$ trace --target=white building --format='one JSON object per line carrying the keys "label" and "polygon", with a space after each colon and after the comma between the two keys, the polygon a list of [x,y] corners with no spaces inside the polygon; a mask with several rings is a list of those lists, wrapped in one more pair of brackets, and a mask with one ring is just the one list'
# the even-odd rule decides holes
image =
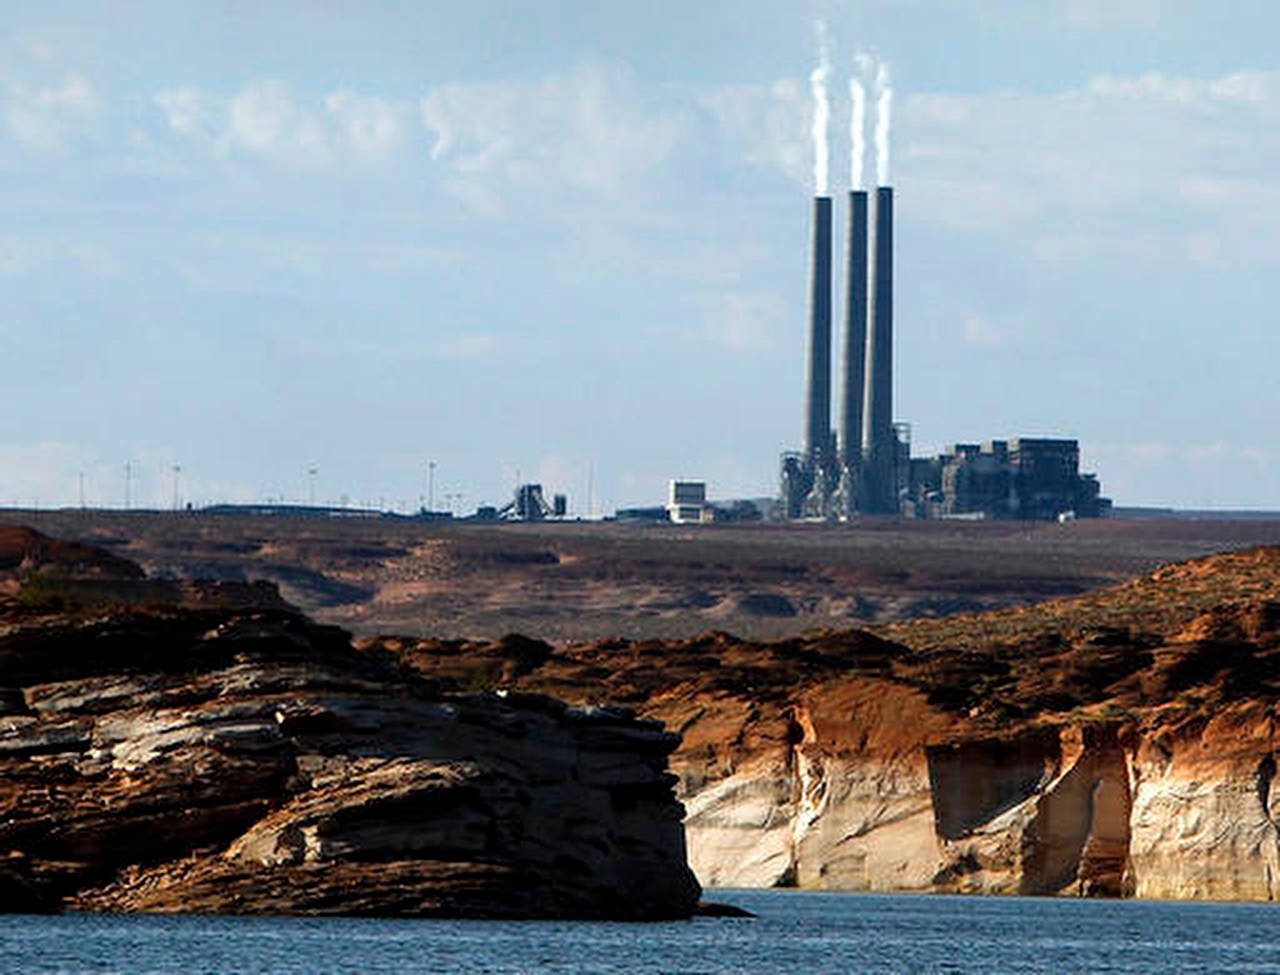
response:
{"label": "white building", "polygon": [[714,521],[714,508],[706,502],[706,482],[681,479],[674,479],[669,482],[669,492],[667,506],[668,518],[675,523],[697,523]]}

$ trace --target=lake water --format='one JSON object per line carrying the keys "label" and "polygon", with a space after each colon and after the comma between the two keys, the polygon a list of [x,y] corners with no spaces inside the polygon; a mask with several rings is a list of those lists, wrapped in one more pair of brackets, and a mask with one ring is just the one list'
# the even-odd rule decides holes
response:
{"label": "lake water", "polygon": [[214,973],[390,972],[723,973],[1066,973],[1212,973],[1280,971],[1280,909],[1270,905],[843,894],[781,891],[710,891],[708,897],[757,911],[759,919],[710,919],[658,924],[412,921],[390,920],[66,915],[51,917],[0,915],[0,969],[9,972],[199,972]]}

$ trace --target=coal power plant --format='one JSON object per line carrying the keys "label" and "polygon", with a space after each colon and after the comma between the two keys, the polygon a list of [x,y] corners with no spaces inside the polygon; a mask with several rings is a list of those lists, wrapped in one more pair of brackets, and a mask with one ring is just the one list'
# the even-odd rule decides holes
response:
{"label": "coal power plant", "polygon": [[934,458],[911,458],[909,425],[893,420],[893,306],[894,190],[882,184],[872,194],[858,188],[849,192],[844,315],[837,432],[832,430],[833,198],[824,194],[814,198],[809,290],[803,450],[783,453],[780,472],[780,507],[786,519],[845,520],[862,515],[894,515],[919,518],[988,518],[1063,519],[1104,516],[1111,509],[1094,474],[1080,474],[1077,440],[1038,437],[954,444]]}
{"label": "coal power plant", "polygon": [[867,190],[849,192],[846,285],[838,435],[831,428],[831,375],[833,262],[831,197],[821,196],[814,199],[805,412],[806,424],[804,451],[784,453],[781,468],[781,499],[787,518],[846,518],[861,513],[895,514],[899,509],[897,475],[903,443],[892,419],[892,383],[893,277],[892,268],[893,188],[884,186],[876,189],[873,213]]}

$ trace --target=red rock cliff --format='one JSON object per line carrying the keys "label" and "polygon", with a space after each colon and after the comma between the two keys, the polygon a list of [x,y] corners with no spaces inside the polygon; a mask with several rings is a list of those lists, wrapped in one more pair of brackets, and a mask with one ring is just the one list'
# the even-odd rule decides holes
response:
{"label": "red rock cliff", "polygon": [[672,762],[688,812],[686,825],[691,863],[705,884],[1168,897],[1273,898],[1280,883],[1280,839],[1276,819],[1276,703],[1280,682],[1280,549],[1265,548],[1170,566],[1126,584],[1081,597],[979,615],[896,625],[871,634],[852,631],[772,643],[748,643],[717,632],[688,642],[610,642],[556,648],[514,639],[498,644],[401,640],[375,642],[427,674],[552,691],[571,699],[623,701],[684,735]]}

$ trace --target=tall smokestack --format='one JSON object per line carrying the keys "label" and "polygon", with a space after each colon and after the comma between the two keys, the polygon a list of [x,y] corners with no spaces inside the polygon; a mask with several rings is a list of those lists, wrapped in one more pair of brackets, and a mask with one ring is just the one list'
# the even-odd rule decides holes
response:
{"label": "tall smokestack", "polygon": [[897,509],[894,469],[897,448],[892,416],[892,309],[893,195],[891,186],[878,186],[876,192],[874,244],[871,259],[869,307],[869,329],[865,363],[866,373],[862,444],[867,486],[866,510],[881,513],[894,513]]}
{"label": "tall smokestack", "polygon": [[863,433],[863,412],[865,392],[868,292],[867,285],[868,255],[868,192],[856,188],[849,194],[850,202],[847,255],[847,287],[843,347],[842,396],[840,422],[840,439],[841,465],[856,477],[861,462]]}
{"label": "tall smokestack", "polygon": [[832,222],[832,199],[826,196],[817,196],[814,201],[813,248],[811,278],[809,350],[807,371],[805,456],[812,462],[829,455],[831,444],[830,412],[831,368]]}

